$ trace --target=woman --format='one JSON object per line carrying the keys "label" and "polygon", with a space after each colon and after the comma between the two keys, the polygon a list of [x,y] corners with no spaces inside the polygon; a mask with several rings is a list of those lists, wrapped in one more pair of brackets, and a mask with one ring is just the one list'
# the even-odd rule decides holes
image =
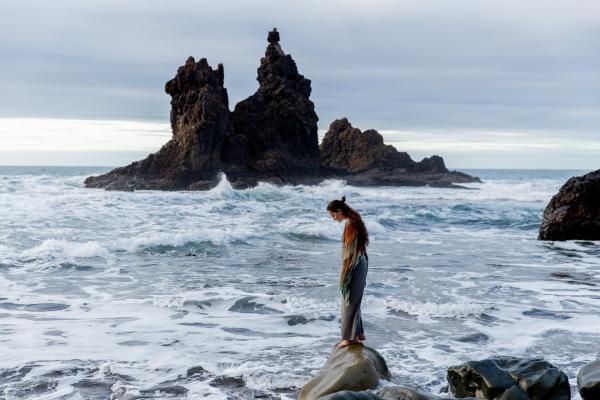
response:
{"label": "woman", "polygon": [[366,248],[369,242],[368,232],[360,215],[352,208],[345,203],[345,196],[340,200],[332,200],[326,208],[333,220],[340,222],[346,220],[342,241],[342,263],[339,286],[342,294],[341,317],[341,334],[342,340],[337,346],[344,347],[351,344],[359,343],[366,339],[362,322],[360,306],[366,281],[368,269],[368,259]]}

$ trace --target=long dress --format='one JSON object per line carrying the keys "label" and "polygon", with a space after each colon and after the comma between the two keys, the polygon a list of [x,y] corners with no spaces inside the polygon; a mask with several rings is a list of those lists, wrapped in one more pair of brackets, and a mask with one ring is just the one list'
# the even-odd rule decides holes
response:
{"label": "long dress", "polygon": [[368,257],[365,251],[357,251],[357,235],[353,227],[349,226],[348,220],[344,229],[345,233],[350,229],[349,234],[345,234],[342,242],[342,252],[343,266],[348,265],[347,279],[340,286],[342,292],[341,315],[341,334],[342,340],[353,340],[357,335],[364,334],[363,324],[361,314],[361,303],[364,290],[366,283],[366,278],[368,271]]}

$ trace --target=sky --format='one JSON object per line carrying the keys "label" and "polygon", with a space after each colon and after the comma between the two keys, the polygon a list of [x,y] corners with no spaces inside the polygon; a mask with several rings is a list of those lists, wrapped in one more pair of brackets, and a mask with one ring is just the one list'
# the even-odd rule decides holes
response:
{"label": "sky", "polygon": [[276,26],[280,32],[282,49],[293,56],[301,73],[312,81],[312,97],[319,119],[320,138],[333,120],[346,116],[356,128],[379,130],[387,142],[417,159],[434,154],[442,155],[450,168],[537,168],[600,169],[600,2],[580,0],[560,1],[473,1],[459,0],[285,1],[245,0],[209,1],[123,0],[56,1],[6,0],[0,6],[0,165],[124,165],[160,148],[171,136],[168,120],[170,100],[163,87],[189,55],[206,59],[214,67],[223,62],[231,109],[257,89],[256,69],[265,50],[267,32]]}

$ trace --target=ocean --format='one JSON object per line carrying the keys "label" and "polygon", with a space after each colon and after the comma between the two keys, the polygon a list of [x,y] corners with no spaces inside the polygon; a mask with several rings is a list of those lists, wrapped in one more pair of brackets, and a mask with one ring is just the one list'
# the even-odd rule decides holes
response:
{"label": "ocean", "polygon": [[265,184],[246,190],[233,190],[224,176],[216,188],[202,192],[115,192],[83,188],[84,177],[105,172],[110,168],[62,167],[0,167],[0,399],[151,399],[176,398],[239,399],[296,399],[300,387],[316,374],[340,338],[338,274],[340,265],[342,224],[332,221],[325,210],[328,202],[345,194],[348,203],[362,214],[371,235],[368,274],[362,309],[367,344],[382,353],[393,375],[392,382],[437,394],[446,386],[446,367],[496,355],[542,357],[567,373],[576,400],[576,374],[582,365],[599,357],[600,328],[600,241],[540,242],[536,238],[544,207],[567,178],[587,171],[545,170],[464,170],[484,181],[467,185],[470,190],[402,187],[352,187],[336,179],[314,186],[277,186]]}

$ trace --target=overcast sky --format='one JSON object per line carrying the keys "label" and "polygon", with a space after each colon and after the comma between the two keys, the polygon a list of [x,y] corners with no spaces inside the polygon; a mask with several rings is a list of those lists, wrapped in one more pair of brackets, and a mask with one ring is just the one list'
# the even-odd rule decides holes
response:
{"label": "overcast sky", "polygon": [[[0,164],[70,164],[65,152],[87,152],[97,154],[86,159],[92,164],[117,164],[159,148],[169,137],[168,118],[170,98],[163,87],[189,55],[206,58],[213,67],[223,62],[231,109],[240,100],[252,94],[257,87],[256,70],[265,48],[267,32],[275,25],[280,31],[282,48],[294,57],[301,73],[311,80],[321,134],[335,118],[346,117],[359,129],[378,129],[390,143],[418,158],[434,153],[443,156],[450,167],[553,168],[600,169],[600,1],[443,1],[439,0],[391,1],[142,1],[105,0],[101,1],[3,1],[0,6]],[[121,156],[107,155],[119,149]]]}

